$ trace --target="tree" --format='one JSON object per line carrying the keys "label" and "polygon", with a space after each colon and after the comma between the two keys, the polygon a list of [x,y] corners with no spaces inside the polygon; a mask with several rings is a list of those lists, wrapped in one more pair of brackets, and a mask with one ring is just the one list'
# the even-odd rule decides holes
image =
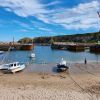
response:
{"label": "tree", "polygon": [[23,38],[18,41],[18,43],[24,44],[25,43],[32,43],[32,39],[30,38],[29,38],[25,37],[27,38]]}

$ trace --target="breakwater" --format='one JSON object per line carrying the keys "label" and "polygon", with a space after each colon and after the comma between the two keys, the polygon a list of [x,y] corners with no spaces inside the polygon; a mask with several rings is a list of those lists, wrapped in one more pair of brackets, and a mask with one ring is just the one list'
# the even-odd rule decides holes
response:
{"label": "breakwater", "polygon": [[91,43],[74,43],[66,42],[68,43],[60,42],[56,42],[52,44],[51,47],[53,49],[65,50],[74,51],[83,51],[87,48],[91,49],[89,50],[95,52],[100,52],[100,45],[99,44]]}

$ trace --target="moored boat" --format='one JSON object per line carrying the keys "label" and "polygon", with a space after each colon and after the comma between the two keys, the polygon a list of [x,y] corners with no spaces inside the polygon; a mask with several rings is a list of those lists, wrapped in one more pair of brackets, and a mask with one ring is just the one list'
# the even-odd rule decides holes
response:
{"label": "moored boat", "polygon": [[35,58],[35,53],[31,53],[29,57],[31,58]]}
{"label": "moored boat", "polygon": [[3,54],[4,52],[5,51],[0,51],[0,54]]}
{"label": "moored boat", "polygon": [[22,44],[20,49],[23,50],[32,50],[34,46],[33,44]]}
{"label": "moored boat", "polygon": [[25,65],[23,64],[18,63],[20,62],[12,62],[14,63],[5,64],[1,65],[0,68],[1,70],[5,70],[9,72],[15,73],[16,72],[21,71],[25,69]]}
{"label": "moored boat", "polygon": [[69,70],[69,68],[66,61],[64,60],[62,59],[64,58],[62,58],[60,63],[58,64],[57,65],[57,71],[60,71],[58,72],[62,71],[66,71],[68,68]]}

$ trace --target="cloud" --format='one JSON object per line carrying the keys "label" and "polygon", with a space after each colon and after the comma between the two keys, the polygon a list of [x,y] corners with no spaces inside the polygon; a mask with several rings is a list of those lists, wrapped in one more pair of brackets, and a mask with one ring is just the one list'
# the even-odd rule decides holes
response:
{"label": "cloud", "polygon": [[46,13],[48,12],[44,9],[43,5],[38,2],[38,0],[0,0],[0,6],[3,7],[4,7],[8,9],[13,12],[19,16],[26,17],[30,16],[34,16],[41,13]]}
{"label": "cloud", "polygon": [[59,24],[60,25],[66,28],[67,29],[86,29],[93,28],[97,28],[98,24],[99,20],[100,22],[98,15],[97,16],[97,11],[98,11],[100,6],[100,2],[96,1],[93,1],[89,3],[80,4],[77,6],[73,8],[69,9],[65,9],[60,11],[61,13],[54,14],[52,19],[53,23]]}
{"label": "cloud", "polygon": [[[65,28],[66,29],[73,29],[77,30],[81,29],[85,30],[83,29],[89,29],[91,28],[98,29],[98,25],[100,26],[99,22],[100,20],[96,12],[97,12],[98,9],[99,11],[100,5],[100,1],[96,0],[93,0],[89,2],[81,3],[80,3],[72,8],[63,8],[63,6],[59,7],[59,9],[55,9],[55,8],[51,10],[47,9],[49,5],[50,6],[53,6],[61,3],[61,0],[60,2],[58,1],[57,0],[50,3],[46,4],[41,3],[39,0],[0,0],[0,6],[4,8],[6,10],[14,13],[19,16],[24,17],[34,16],[35,17],[39,20],[45,23],[45,24],[58,25]],[[29,28],[29,25],[27,25],[24,23],[18,23],[25,27]]]}
{"label": "cloud", "polygon": [[20,29],[22,30],[18,30],[23,33],[23,32],[26,33],[29,31],[25,29]]}
{"label": "cloud", "polygon": [[52,2],[47,4],[46,6],[51,6],[56,5],[62,3],[59,1],[54,1]]}
{"label": "cloud", "polygon": [[46,32],[54,32],[52,30],[44,27],[38,27],[38,29]]}

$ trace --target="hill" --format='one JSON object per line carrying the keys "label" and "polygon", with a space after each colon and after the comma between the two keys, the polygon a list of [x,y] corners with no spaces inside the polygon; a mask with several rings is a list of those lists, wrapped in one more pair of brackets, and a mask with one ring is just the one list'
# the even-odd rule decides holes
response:
{"label": "hill", "polygon": [[[82,34],[68,35],[57,36],[49,37],[40,37],[34,38],[34,43],[50,43],[50,44],[54,42],[74,42],[87,43],[94,43],[98,41],[100,41],[100,32],[96,32],[94,33],[90,33]],[[25,38],[18,41],[22,42],[22,40],[25,41]]]}

